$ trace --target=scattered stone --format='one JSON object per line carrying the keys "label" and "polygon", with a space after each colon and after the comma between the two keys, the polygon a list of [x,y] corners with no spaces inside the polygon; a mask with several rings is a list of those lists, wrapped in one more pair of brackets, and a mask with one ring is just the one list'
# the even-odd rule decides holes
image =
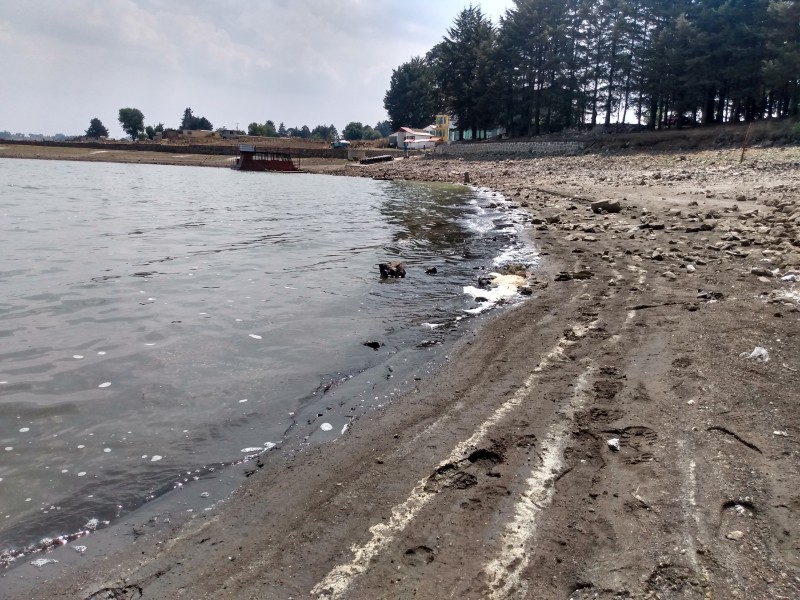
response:
{"label": "scattered stone", "polygon": [[691,264],[687,264],[685,268],[688,273],[694,273],[696,270],[695,266]]}
{"label": "scattered stone", "polygon": [[726,538],[730,540],[736,541],[741,540],[744,536],[744,532],[743,532],[739,530],[736,530],[729,532],[726,534]]}
{"label": "scattered stone", "polygon": [[753,267],[750,272],[751,274],[762,277],[766,277],[770,278],[774,276],[773,272],[765,268],[761,267]]}
{"label": "scattered stone", "polygon": [[697,297],[699,299],[703,299],[709,301],[720,301],[724,299],[724,293],[716,291],[698,290]]}
{"label": "scattered stone", "polygon": [[608,440],[607,439],[607,444],[610,450],[616,452],[620,450],[620,442],[619,438],[612,438]]}
{"label": "scattered stone", "polygon": [[593,273],[589,271],[579,271],[571,273],[562,271],[557,274],[555,280],[558,281],[567,281],[575,279],[578,280],[585,280],[589,279],[593,277]]}
{"label": "scattered stone", "polygon": [[617,213],[621,211],[621,206],[619,201],[613,200],[603,200],[599,201],[591,202],[591,210],[596,213],[606,212],[607,213]]}
{"label": "scattered stone", "polygon": [[667,271],[663,273],[662,272],[662,277],[666,278],[673,281],[677,279],[677,275],[673,272],[671,271]]}

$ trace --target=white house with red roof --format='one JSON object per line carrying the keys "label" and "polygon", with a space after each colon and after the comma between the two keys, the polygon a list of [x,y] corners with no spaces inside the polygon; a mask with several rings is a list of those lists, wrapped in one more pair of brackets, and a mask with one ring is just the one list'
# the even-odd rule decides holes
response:
{"label": "white house with red roof", "polygon": [[388,137],[389,146],[404,149],[424,149],[433,147],[441,140],[433,135],[435,127],[433,125],[421,130],[416,130],[406,127],[402,127]]}

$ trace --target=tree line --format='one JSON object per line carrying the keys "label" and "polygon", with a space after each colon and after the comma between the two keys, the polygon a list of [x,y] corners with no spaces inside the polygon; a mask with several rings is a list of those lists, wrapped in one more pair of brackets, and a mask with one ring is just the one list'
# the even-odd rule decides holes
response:
{"label": "tree line", "polygon": [[393,126],[422,127],[431,123],[438,112],[455,116],[460,138],[470,130],[474,139],[487,130],[502,126],[510,136],[528,136],[632,121],[652,129],[675,126],[748,121],[766,118],[797,117],[800,112],[800,0],[515,0],[496,26],[474,5],[460,11],[443,39],[424,56],[415,57],[394,70],[383,102]]}
{"label": "tree line", "polygon": [[[277,128],[273,120],[267,120],[263,125],[253,121],[248,126],[246,135],[268,137],[295,137],[306,139],[331,141],[339,139],[340,135],[335,125],[319,125],[312,129],[305,125],[297,127],[287,128],[281,122]],[[156,134],[164,131],[163,122],[153,126],[144,124],[145,117],[141,110],[127,107],[119,109],[118,120],[124,132],[133,140],[154,139]],[[388,136],[391,130],[389,121],[377,122],[375,127],[356,122],[349,123],[342,132],[342,137],[349,140],[372,140]],[[185,108],[180,125],[180,130],[213,130],[213,124],[204,117],[195,116],[191,108]],[[91,138],[108,137],[108,131],[100,119],[94,117],[84,135]],[[238,134],[244,135],[245,131],[237,131]]]}

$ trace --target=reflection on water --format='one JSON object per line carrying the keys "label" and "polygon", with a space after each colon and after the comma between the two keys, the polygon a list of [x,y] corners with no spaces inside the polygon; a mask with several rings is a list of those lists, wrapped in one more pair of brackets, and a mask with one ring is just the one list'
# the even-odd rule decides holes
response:
{"label": "reflection on water", "polygon": [[[496,218],[506,222],[514,216],[491,209],[488,196],[459,187],[301,175],[244,174],[221,169],[12,160],[0,160],[0,257],[0,445],[0,549],[17,547],[79,528],[91,518],[111,521],[155,496],[198,479],[216,477],[221,466],[282,441],[288,430],[314,440],[335,437],[361,412],[399,395],[412,375],[436,356],[436,344],[452,339],[472,301],[462,290],[503,251],[520,245],[514,229],[497,228]],[[403,260],[410,275],[402,281],[380,281],[376,263],[395,258]],[[367,339],[381,342],[378,352],[362,345]],[[424,273],[436,265],[435,277]]]}

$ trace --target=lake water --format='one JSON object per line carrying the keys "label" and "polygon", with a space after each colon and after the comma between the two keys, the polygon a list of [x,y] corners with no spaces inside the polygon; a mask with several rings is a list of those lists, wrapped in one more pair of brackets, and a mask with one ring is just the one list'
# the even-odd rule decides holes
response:
{"label": "lake water", "polygon": [[[225,169],[0,159],[0,550],[8,563],[24,548],[44,539],[104,525],[175,488],[218,477],[226,466],[267,451],[278,452],[289,435],[311,443],[336,438],[362,413],[401,394],[443,357],[450,344],[479,320],[473,316],[485,307],[464,291],[479,275],[503,262],[532,262],[536,255],[519,233],[518,216],[500,197],[463,187],[301,174],[240,173]],[[409,272],[405,279],[380,281],[376,264],[401,259]],[[363,344],[370,340],[381,344],[377,351]]]}

